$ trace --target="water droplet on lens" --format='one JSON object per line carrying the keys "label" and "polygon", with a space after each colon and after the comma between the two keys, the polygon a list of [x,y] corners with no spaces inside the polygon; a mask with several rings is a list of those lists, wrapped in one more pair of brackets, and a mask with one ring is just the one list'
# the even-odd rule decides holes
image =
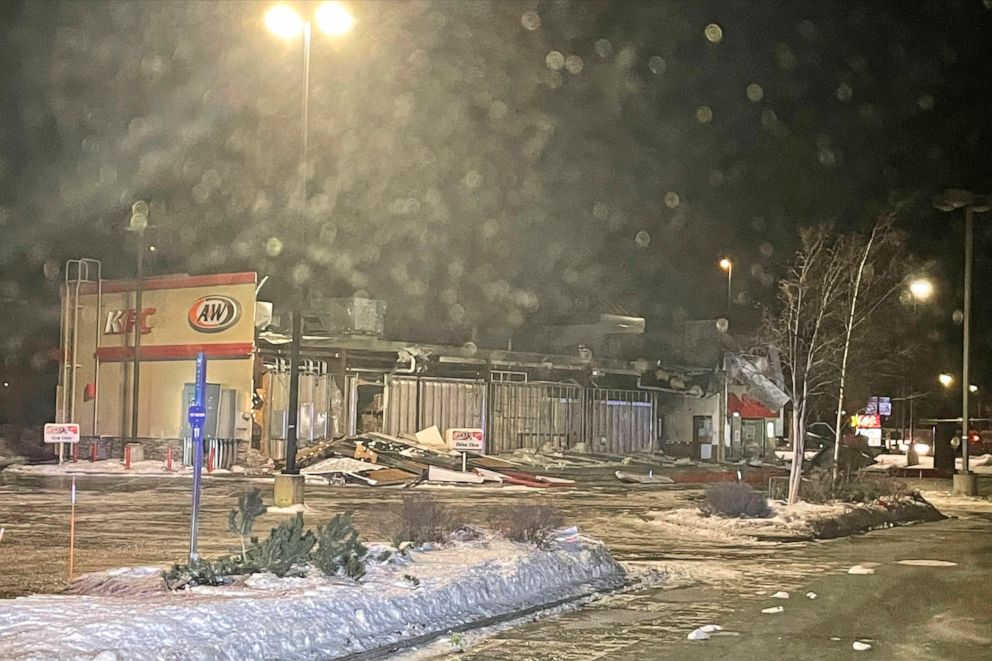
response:
{"label": "water droplet on lens", "polygon": [[697,120],[702,123],[710,123],[713,118],[713,114],[711,109],[707,106],[700,106],[696,111],[695,116]]}
{"label": "water droplet on lens", "polygon": [[720,43],[723,38],[723,32],[721,27],[715,23],[711,23],[706,26],[704,33],[707,40],[712,43]]}
{"label": "water droplet on lens", "polygon": [[546,57],[546,66],[553,71],[560,71],[565,65],[565,58],[561,52],[554,50],[548,53]]}
{"label": "water droplet on lens", "polygon": [[635,239],[635,243],[638,247],[643,248],[647,248],[650,244],[651,239],[650,234],[646,231],[642,230],[636,233]]}
{"label": "water droplet on lens", "polygon": [[283,242],[279,239],[275,237],[271,237],[266,243],[265,247],[267,255],[271,257],[276,257],[280,255],[283,249]]}
{"label": "water droplet on lens", "polygon": [[649,69],[653,74],[659,75],[664,72],[666,68],[666,64],[665,60],[661,57],[656,55],[651,57],[648,62]]}
{"label": "water droplet on lens", "polygon": [[521,23],[523,27],[529,31],[533,31],[539,29],[541,25],[541,18],[535,11],[526,11],[521,18]]}
{"label": "water droplet on lens", "polygon": [[761,101],[764,95],[763,87],[756,83],[750,83],[746,89],[746,94],[748,99],[753,102],[757,102]]}
{"label": "water droplet on lens", "polygon": [[674,209],[679,206],[680,202],[680,198],[678,194],[674,192],[670,191],[665,194],[664,198],[664,202],[667,207],[671,209]]}

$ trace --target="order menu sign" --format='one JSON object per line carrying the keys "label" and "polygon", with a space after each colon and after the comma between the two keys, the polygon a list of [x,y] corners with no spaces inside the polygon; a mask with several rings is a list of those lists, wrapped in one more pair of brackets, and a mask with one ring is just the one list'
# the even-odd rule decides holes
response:
{"label": "order menu sign", "polygon": [[78,424],[70,423],[47,423],[44,427],[44,442],[53,444],[58,443],[78,443],[80,439],[80,429]]}

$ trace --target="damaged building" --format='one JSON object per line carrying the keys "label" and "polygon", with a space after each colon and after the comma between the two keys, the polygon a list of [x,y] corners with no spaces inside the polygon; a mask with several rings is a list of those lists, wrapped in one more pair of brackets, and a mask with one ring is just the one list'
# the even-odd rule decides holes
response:
{"label": "damaged building", "polygon": [[[301,448],[325,439],[376,431],[398,436],[436,425],[442,434],[461,429],[482,430],[487,454],[546,448],[618,455],[658,452],[707,460],[737,459],[766,452],[781,434],[783,395],[775,380],[775,364],[740,351],[715,321],[689,323],[684,336],[656,357],[630,358],[648,354],[643,318],[605,314],[574,319],[501,349],[479,347],[469,341],[461,345],[413,343],[387,338],[387,302],[361,298],[313,300],[304,321],[297,435]],[[288,421],[290,332],[288,313],[258,298],[258,279],[255,273],[156,276],[143,279],[141,310],[136,307],[136,281],[101,279],[98,262],[74,259],[67,267],[62,306],[62,366],[57,397],[58,420],[79,423],[85,440],[80,451],[119,456],[135,422],[145,458],[159,458],[170,448],[190,460],[186,410],[191,402],[197,352],[208,357],[206,441],[222,467],[242,461],[250,449],[279,461],[285,454]],[[136,403],[132,400],[136,369],[140,377]]]}

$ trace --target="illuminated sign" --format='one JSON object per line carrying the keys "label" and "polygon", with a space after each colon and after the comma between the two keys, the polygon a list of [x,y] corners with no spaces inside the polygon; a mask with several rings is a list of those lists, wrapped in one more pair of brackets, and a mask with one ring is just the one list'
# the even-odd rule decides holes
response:
{"label": "illuminated sign", "polygon": [[878,429],[881,427],[880,416],[876,414],[871,415],[857,415],[857,427],[860,429]]}
{"label": "illuminated sign", "polygon": [[191,327],[197,331],[207,333],[214,333],[223,331],[235,325],[240,317],[241,311],[238,301],[228,296],[214,294],[197,299],[190,308],[188,314],[188,320]]}
{"label": "illuminated sign", "polygon": [[140,333],[144,335],[151,333],[152,329],[148,324],[148,317],[156,313],[156,308],[144,308],[139,316],[134,309],[108,311],[104,326],[104,334],[111,335],[132,334],[136,324],[140,326]]}

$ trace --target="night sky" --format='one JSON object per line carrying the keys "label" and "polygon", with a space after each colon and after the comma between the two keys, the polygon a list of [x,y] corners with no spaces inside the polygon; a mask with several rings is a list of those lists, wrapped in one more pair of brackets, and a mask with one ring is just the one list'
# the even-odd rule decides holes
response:
{"label": "night sky", "polygon": [[[455,2],[351,2],[357,27],[345,37],[315,36],[312,62],[310,183],[305,223],[299,221],[300,43],[283,43],[264,31],[265,2],[5,2],[0,9],[0,278],[0,372],[43,367],[36,355],[57,338],[57,287],[67,257],[99,257],[112,278],[133,274],[133,244],[124,229],[134,199],[150,202],[151,273],[250,269],[274,276],[262,296],[279,297],[298,279],[333,297],[359,293],[388,300],[391,336],[461,343],[477,329],[479,344],[504,344],[507,333],[591,310],[645,315],[650,329],[664,330],[684,319],[723,315],[725,279],[716,262],[726,253],[735,261],[735,322],[744,329],[757,322],[788,262],[799,227],[827,221],[846,229],[864,229],[880,213],[894,209],[920,267],[938,280],[938,294],[920,315],[936,347],[931,359],[957,371],[960,330],[951,317],[961,304],[963,216],[932,210],[931,195],[950,185],[992,193],[992,0],[753,2]],[[977,383],[992,385],[991,217],[976,217],[974,358]]]}

